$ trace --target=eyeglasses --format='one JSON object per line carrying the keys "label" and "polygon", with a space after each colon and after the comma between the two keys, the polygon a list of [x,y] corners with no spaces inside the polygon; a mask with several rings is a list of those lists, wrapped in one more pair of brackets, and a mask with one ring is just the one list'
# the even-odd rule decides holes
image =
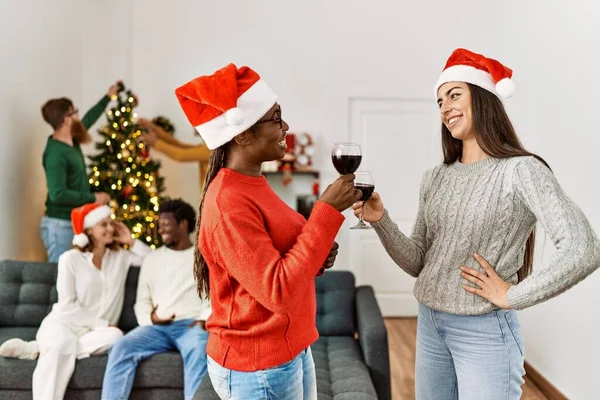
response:
{"label": "eyeglasses", "polygon": [[76,108],[74,109],[68,113],[67,113],[65,117],[69,117],[73,115],[78,113],[79,110]]}
{"label": "eyeglasses", "polygon": [[275,113],[275,117],[267,120],[261,120],[255,123],[255,125],[256,125],[269,122],[277,122],[279,126],[279,130],[283,128],[283,121],[281,117],[281,107],[278,107],[278,108]]}

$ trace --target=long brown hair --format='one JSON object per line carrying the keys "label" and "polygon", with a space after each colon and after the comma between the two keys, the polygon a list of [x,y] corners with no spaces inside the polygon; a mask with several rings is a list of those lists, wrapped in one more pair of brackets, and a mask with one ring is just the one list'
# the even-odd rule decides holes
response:
{"label": "long brown hair", "polygon": [[[497,158],[507,158],[519,156],[533,156],[542,162],[550,169],[549,165],[541,157],[526,150],[522,145],[500,99],[492,93],[475,85],[467,83],[471,94],[473,118],[473,124],[476,140],[479,146],[487,155]],[[442,146],[445,164],[452,164],[462,157],[463,146],[462,141],[453,137],[447,127],[442,122],[441,126]],[[535,239],[535,227],[526,242],[523,265],[517,273],[519,283],[531,274],[533,266]]]}
{"label": "long brown hair", "polygon": [[214,179],[221,168],[224,167],[227,149],[227,145],[224,145],[211,151],[209,159],[207,175],[202,190],[196,225],[196,231],[197,233],[195,247],[195,256],[194,273],[198,288],[198,293],[201,299],[204,293],[209,300],[210,296],[209,275],[208,265],[199,249],[198,244],[203,206],[207,190],[210,184]]}

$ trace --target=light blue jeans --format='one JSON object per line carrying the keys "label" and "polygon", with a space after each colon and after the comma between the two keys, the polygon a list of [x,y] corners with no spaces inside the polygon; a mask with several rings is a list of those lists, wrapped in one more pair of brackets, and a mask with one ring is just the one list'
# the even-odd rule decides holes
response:
{"label": "light blue jeans", "polygon": [[524,349],[521,331],[515,310],[500,310],[476,316],[457,315],[437,312],[419,303],[417,335],[416,366],[415,384],[416,400],[506,400],[521,399],[521,386],[524,382]]}
{"label": "light blue jeans", "polygon": [[222,400],[243,400],[248,399],[281,400],[317,400],[316,372],[311,350],[309,346],[292,360],[272,368],[251,372],[244,372],[232,370],[223,367],[208,356],[208,373],[215,391]]}
{"label": "light blue jeans", "polygon": [[[188,319],[176,321],[168,325],[154,325],[137,327],[117,341],[110,349],[102,389],[102,400],[128,399],[133,386],[137,365],[143,360],[153,355],[170,351],[180,351],[183,360],[184,378],[184,395],[186,400],[192,399],[207,371],[206,346],[208,339],[208,332],[196,325],[190,329],[189,325],[195,320]],[[167,375],[173,371],[165,371]]]}
{"label": "light blue jeans", "polygon": [[47,254],[48,262],[57,262],[60,255],[73,248],[72,240],[74,235],[71,221],[44,216],[41,221],[40,228],[41,237],[43,241]]}

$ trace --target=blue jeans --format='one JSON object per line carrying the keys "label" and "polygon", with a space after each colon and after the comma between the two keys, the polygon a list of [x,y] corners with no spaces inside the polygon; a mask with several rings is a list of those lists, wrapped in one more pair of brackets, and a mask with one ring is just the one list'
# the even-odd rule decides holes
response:
{"label": "blue jeans", "polygon": [[48,262],[57,262],[60,255],[73,248],[72,240],[74,235],[71,221],[44,216],[41,221],[40,228],[41,237],[45,246],[47,254]]}
{"label": "blue jeans", "polygon": [[272,368],[251,372],[244,372],[232,370],[223,367],[208,356],[208,373],[216,393],[223,400],[263,399],[274,400],[317,400],[316,376],[315,367],[310,346],[292,360]]}
{"label": "blue jeans", "polygon": [[498,310],[487,314],[475,316],[457,315],[437,312],[419,303],[417,334],[416,367],[415,383],[416,400],[446,400],[450,399],[471,400],[477,399],[496,400],[506,400],[521,399],[521,386],[524,382],[524,351],[521,331],[515,310]]}
{"label": "blue jeans", "polygon": [[190,329],[189,325],[194,319],[178,320],[168,325],[161,325],[141,326],[134,329],[114,344],[110,349],[102,389],[102,400],[128,399],[133,386],[137,365],[143,360],[157,354],[172,351],[180,351],[183,360],[184,376],[184,394],[186,400],[192,399],[207,371],[206,346],[208,339],[208,332],[196,325]]}

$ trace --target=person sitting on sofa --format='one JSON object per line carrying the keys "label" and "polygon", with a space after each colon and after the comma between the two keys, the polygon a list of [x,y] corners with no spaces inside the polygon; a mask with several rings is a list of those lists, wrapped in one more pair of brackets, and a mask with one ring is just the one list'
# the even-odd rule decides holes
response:
{"label": "person sitting on sofa", "polygon": [[183,357],[185,399],[192,399],[207,370],[206,346],[208,338],[205,322],[211,312],[210,302],[199,297],[194,276],[194,248],[189,236],[194,230],[196,215],[194,209],[188,204],[178,199],[160,203],[159,222],[159,232],[165,245],[145,258],[141,267],[134,310],[139,326],[117,341],[110,350],[102,390],[102,399],[107,400],[128,398],[133,386],[137,365],[143,360],[155,354],[171,351],[179,351]]}
{"label": "person sitting on sofa", "polygon": [[[97,203],[90,203],[74,209],[71,214],[74,233],[73,243],[75,247],[59,256],[56,286],[59,300],[42,322],[36,336],[36,341],[26,342],[20,339],[10,339],[0,347],[0,356],[39,360],[33,374],[32,390],[33,400],[63,399],[74,369],[76,360],[103,353],[124,334],[116,326],[123,307],[126,279],[130,265],[140,265],[144,256],[151,250],[139,240],[134,241],[128,228],[121,222],[111,220],[111,210],[108,206]],[[131,250],[120,249],[119,244],[126,244]]]}

